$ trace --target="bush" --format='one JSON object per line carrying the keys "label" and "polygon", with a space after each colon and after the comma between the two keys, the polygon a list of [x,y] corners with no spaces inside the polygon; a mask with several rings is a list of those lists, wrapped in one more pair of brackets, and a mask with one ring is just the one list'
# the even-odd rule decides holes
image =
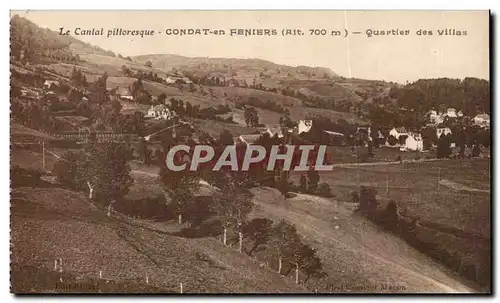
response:
{"label": "bush", "polygon": [[322,183],[320,183],[317,191],[318,195],[326,197],[331,197],[332,195],[331,188],[329,184],[324,182]]}
{"label": "bush", "polygon": [[160,196],[153,198],[147,198],[139,200],[128,200],[124,199],[118,201],[115,206],[115,210],[128,216],[141,218],[146,219],[163,219],[172,217],[171,212],[166,205],[164,196]]}
{"label": "bush", "polygon": [[71,188],[77,189],[81,189],[83,186],[83,174],[82,167],[84,166],[85,158],[84,153],[69,152],[65,152],[61,158],[54,166],[53,171],[58,181],[62,184]]}
{"label": "bush", "polygon": [[377,192],[375,188],[369,187],[361,186],[360,193],[360,209],[362,213],[366,215],[370,218],[373,218],[376,212],[378,204],[376,197]]}
{"label": "bush", "polygon": [[351,191],[350,196],[351,194],[351,199],[353,203],[359,203],[360,201],[359,195],[357,191]]}

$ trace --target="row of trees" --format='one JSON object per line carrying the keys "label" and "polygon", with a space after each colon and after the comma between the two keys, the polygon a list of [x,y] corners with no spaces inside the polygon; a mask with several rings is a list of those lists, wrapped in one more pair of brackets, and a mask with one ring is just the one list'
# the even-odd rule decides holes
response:
{"label": "row of trees", "polygon": [[237,108],[242,109],[246,107],[247,106],[252,106],[280,113],[289,113],[288,109],[279,104],[278,104],[274,101],[270,100],[262,101],[252,96],[245,102],[241,102],[237,104]]}
{"label": "row of trees", "polygon": [[78,69],[75,67],[73,67],[72,73],[70,78],[73,84],[77,87],[79,87],[86,88],[88,84],[85,74],[79,69]]}

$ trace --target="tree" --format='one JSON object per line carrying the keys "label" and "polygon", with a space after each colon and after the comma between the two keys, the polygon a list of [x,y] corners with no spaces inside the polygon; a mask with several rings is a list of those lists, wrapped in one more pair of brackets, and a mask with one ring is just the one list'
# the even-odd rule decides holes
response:
{"label": "tree", "polygon": [[474,144],[472,150],[471,158],[472,157],[479,157],[481,152],[481,150],[479,144]]}
{"label": "tree", "polygon": [[278,273],[281,274],[282,270],[282,266],[284,261],[291,261],[293,257],[293,254],[299,245],[300,243],[300,238],[298,234],[295,226],[291,224],[284,220],[282,220],[272,229],[272,237],[271,242],[275,249],[277,254],[278,262]]}
{"label": "tree", "polygon": [[148,91],[144,90],[143,90],[139,92],[134,96],[134,100],[138,103],[145,104],[151,104],[152,97],[151,95]]}
{"label": "tree", "polygon": [[230,131],[226,129],[224,129],[220,134],[218,144],[222,146],[229,146],[234,144],[233,134]]}
{"label": "tree", "polygon": [[108,101],[107,85],[107,81],[108,75],[106,71],[102,76],[97,79],[94,83],[96,95],[96,100],[98,104],[103,104]]}
{"label": "tree", "polygon": [[87,156],[84,175],[87,181],[87,185],[89,189],[89,198],[93,198],[95,192],[97,200],[118,200],[127,194],[131,185],[133,184],[133,180],[130,175],[131,169],[128,163],[131,158],[131,151],[128,145],[124,143],[112,142],[106,142],[100,143],[96,142],[92,142],[84,149]]}
{"label": "tree", "polygon": [[189,101],[187,101],[186,104],[185,108],[186,114],[188,117],[192,118],[193,116],[193,107]]}
{"label": "tree", "polygon": [[161,93],[159,96],[158,94],[157,101],[159,104],[164,104],[166,100],[167,96],[166,97],[165,93]]}
{"label": "tree", "polygon": [[242,248],[243,226],[247,216],[251,211],[253,206],[251,193],[243,188],[234,179],[229,179],[227,183],[223,185],[215,200],[214,209],[218,215],[224,231],[223,240],[224,245],[227,245],[227,229],[231,227],[239,234],[240,253]]}
{"label": "tree", "polygon": [[248,127],[249,126],[254,127],[258,126],[259,122],[259,118],[257,110],[253,107],[246,106],[244,110],[244,115],[245,121]]}
{"label": "tree", "polygon": [[315,170],[311,168],[307,173],[308,178],[309,180],[308,185],[309,183],[309,192],[314,193],[315,193],[317,189],[319,184],[320,178],[318,171]]}
{"label": "tree", "polygon": [[147,141],[143,138],[145,137],[140,137],[139,142],[139,154],[141,159],[144,164],[148,165],[150,161],[150,152],[148,148]]}
{"label": "tree", "polygon": [[122,118],[121,112],[122,106],[120,102],[116,100],[106,103],[104,103],[101,107],[101,118],[104,123],[115,130],[119,129],[120,125],[120,121]]}
{"label": "tree", "polygon": [[328,183],[322,182],[324,183],[320,183],[318,189],[318,195],[325,196],[323,197],[328,197],[332,196],[331,189],[330,185]]}
{"label": "tree", "polygon": [[398,140],[392,135],[389,135],[388,140],[387,138],[387,143],[391,146],[396,146],[394,145],[398,144]]}
{"label": "tree", "polygon": [[137,98],[138,94],[144,91],[144,85],[141,78],[139,78],[134,82],[132,84],[131,90],[130,90],[133,97],[135,99]]}
{"label": "tree", "polygon": [[359,208],[361,212],[371,218],[374,216],[377,209],[378,203],[376,199],[376,195],[377,193],[376,189],[369,187],[361,186],[359,198],[360,199],[360,203]]}
{"label": "tree", "polygon": [[401,145],[405,145],[406,139],[409,137],[406,135],[400,135],[398,139],[398,143]]}
{"label": "tree", "polygon": [[424,150],[430,150],[433,145],[433,144],[437,142],[437,138],[436,131],[434,128],[430,127],[426,127],[422,133],[423,145]]}
{"label": "tree", "polygon": [[287,194],[288,193],[290,189],[289,176],[289,172],[285,170],[280,170],[279,173],[279,186],[278,188],[283,196],[286,198]]}
{"label": "tree", "polygon": [[288,114],[283,115],[285,116],[281,116],[279,122],[281,127],[284,128],[293,128],[297,126],[298,124],[298,123],[293,121]]}
{"label": "tree", "polygon": [[188,170],[176,172],[168,170],[163,160],[160,168],[159,179],[163,187],[163,191],[167,200],[170,200],[174,208],[178,215],[178,220],[179,224],[183,224],[183,217],[189,209],[189,204],[194,200],[195,194],[200,188],[199,178],[195,173]]}
{"label": "tree", "polygon": [[305,281],[307,281],[310,276],[321,271],[322,267],[321,260],[316,254],[316,250],[310,246],[304,243],[300,243],[294,247],[292,263],[293,262],[295,266],[295,280],[297,285],[299,282],[299,270],[302,269],[306,273],[306,277]]}
{"label": "tree", "polygon": [[307,193],[307,179],[305,175],[303,173],[300,178],[300,185],[299,187],[301,192],[303,193]]}
{"label": "tree", "polygon": [[149,59],[145,64],[145,66],[152,68],[152,63]]}
{"label": "tree", "polygon": [[84,188],[85,180],[84,168],[86,164],[86,158],[84,153],[80,152],[75,152],[69,151],[64,153],[60,159],[54,164],[53,172],[56,176],[57,180],[62,184],[69,186],[76,189],[80,189]]}
{"label": "tree", "polygon": [[245,225],[244,230],[244,235],[255,242],[253,246],[248,253],[252,255],[255,250],[261,245],[265,245],[270,238],[273,222],[272,220],[265,218],[256,218]]}
{"label": "tree", "polygon": [[438,140],[438,144],[436,152],[436,155],[438,159],[447,158],[451,155],[452,152],[451,147],[450,137],[449,135],[441,134],[441,135]]}

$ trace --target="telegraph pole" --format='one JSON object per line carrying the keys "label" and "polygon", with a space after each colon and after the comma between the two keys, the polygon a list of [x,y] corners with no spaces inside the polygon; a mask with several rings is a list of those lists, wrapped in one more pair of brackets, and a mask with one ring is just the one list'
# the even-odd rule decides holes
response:
{"label": "telegraph pole", "polygon": [[46,142],[42,141],[42,169],[45,170],[45,143]]}
{"label": "telegraph pole", "polygon": [[440,174],[441,168],[438,168],[438,173],[437,184],[439,190],[440,187]]}
{"label": "telegraph pole", "polygon": [[389,175],[386,175],[386,195],[388,195],[389,189]]}

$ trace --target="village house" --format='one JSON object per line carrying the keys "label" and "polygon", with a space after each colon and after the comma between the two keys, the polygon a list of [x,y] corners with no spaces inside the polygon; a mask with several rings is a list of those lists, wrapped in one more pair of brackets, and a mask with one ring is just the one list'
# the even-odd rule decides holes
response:
{"label": "village house", "polygon": [[473,119],[473,123],[478,126],[483,127],[489,127],[490,125],[490,117],[488,114],[482,113],[484,114],[479,114],[474,117]]}
{"label": "village house", "polygon": [[457,116],[456,109],[454,108],[448,108],[446,113],[445,115],[450,118],[456,118]]}
{"label": "village house", "polygon": [[369,126],[361,126],[357,127],[357,133],[359,133],[363,132],[367,135],[370,136],[371,134],[371,127]]}
{"label": "village house", "polygon": [[323,130],[329,137],[330,144],[338,146],[344,144],[344,134],[342,133],[332,131],[324,130]]}
{"label": "village house", "polygon": [[304,132],[309,132],[312,126],[312,120],[300,120],[298,124],[298,134],[300,134]]}
{"label": "village house", "polygon": [[21,94],[23,97],[27,97],[35,99],[39,99],[40,95],[38,91],[33,90],[25,88],[24,88],[22,89],[21,90]]}
{"label": "village house", "polygon": [[274,137],[275,134],[277,134],[278,138],[282,138],[283,137],[283,133],[281,129],[280,125],[269,125],[271,126],[267,126],[263,133],[268,133],[270,137]]}
{"label": "village house", "polygon": [[389,133],[389,136],[393,136],[395,138],[399,140],[400,137],[403,136],[407,136],[408,134],[408,133],[404,127],[399,127],[397,128],[395,127],[391,129]]}
{"label": "village house", "polygon": [[43,85],[43,88],[47,90],[53,89],[59,86],[60,85],[59,81],[53,80],[46,80]]}
{"label": "village house", "polygon": [[165,78],[164,79],[167,85],[168,84],[175,84],[177,79],[177,78],[169,76]]}
{"label": "village house", "polygon": [[439,138],[442,134],[447,135],[452,133],[450,128],[448,127],[439,127],[437,128],[436,129],[436,135],[438,139],[439,139]]}
{"label": "village house", "polygon": [[408,136],[405,141],[405,148],[406,150],[417,151],[422,151],[423,149],[423,142],[421,134],[415,133],[409,133]]}
{"label": "village house", "polygon": [[175,116],[173,111],[170,111],[165,105],[161,104],[162,105],[151,106],[146,115],[146,117],[150,118],[159,119],[169,120]]}
{"label": "village house", "polygon": [[116,93],[119,97],[121,99],[123,99],[133,101],[134,98],[133,97],[131,92],[129,88],[123,87],[121,88],[119,88]]}
{"label": "village house", "polygon": [[166,84],[189,84],[193,83],[188,77],[172,76],[167,76],[167,77],[163,79],[165,80]]}
{"label": "village house", "polygon": [[244,135],[241,135],[235,138],[234,142],[235,144],[242,143],[249,145],[253,144],[262,136],[259,134],[248,134]]}
{"label": "village house", "polygon": [[236,79],[232,78],[228,80],[226,78],[226,82],[229,87],[237,87],[239,86],[239,82]]}
{"label": "village house", "polygon": [[435,110],[430,110],[427,114],[428,119],[430,124],[439,124],[444,122],[444,118],[443,118],[442,114],[439,113]]}

